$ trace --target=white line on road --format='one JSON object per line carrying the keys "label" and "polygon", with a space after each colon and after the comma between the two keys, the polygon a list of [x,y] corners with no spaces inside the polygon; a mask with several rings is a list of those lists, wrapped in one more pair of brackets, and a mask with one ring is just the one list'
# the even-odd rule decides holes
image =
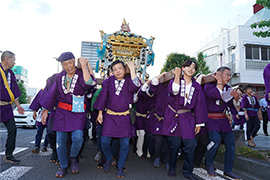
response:
{"label": "white line on road", "polygon": [[[32,144],[33,144],[36,142],[34,141],[29,142]],[[44,141],[44,139],[42,139],[40,143],[43,143]]]}
{"label": "white line on road", "polygon": [[214,177],[209,176],[206,170],[202,168],[194,168],[193,170],[193,174],[194,174],[199,177],[205,180],[226,180],[223,178],[218,176]]}
{"label": "white line on road", "polygon": [[7,132],[7,130],[0,130],[0,133],[5,132]]}
{"label": "white line on road", "polygon": [[18,179],[30,170],[32,167],[15,166],[14,166],[13,166],[8,169],[0,173],[0,180],[16,180]]}
{"label": "white line on road", "polygon": [[[21,147],[16,147],[13,153],[14,154],[16,154],[29,148]],[[0,155],[5,155],[5,151],[1,152],[0,151]]]}

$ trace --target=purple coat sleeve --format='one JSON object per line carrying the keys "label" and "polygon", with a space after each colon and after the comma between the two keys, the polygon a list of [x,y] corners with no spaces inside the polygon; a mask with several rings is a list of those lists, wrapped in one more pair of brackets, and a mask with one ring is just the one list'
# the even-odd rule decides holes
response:
{"label": "purple coat sleeve", "polygon": [[268,94],[269,91],[270,93],[270,64],[268,64],[265,68],[263,74],[264,81],[265,83],[266,93]]}
{"label": "purple coat sleeve", "polygon": [[204,93],[200,85],[199,84],[196,86],[197,96],[197,97],[195,105],[193,110],[194,116],[194,118],[196,122],[196,124],[201,124],[207,122],[208,117],[206,101]]}
{"label": "purple coat sleeve", "polygon": [[109,79],[107,79],[103,81],[102,85],[102,89],[99,94],[93,106],[95,109],[99,110],[104,111],[107,104],[108,88]]}
{"label": "purple coat sleeve", "polygon": [[204,91],[205,97],[206,95],[209,99],[214,100],[222,99],[222,98],[219,91],[217,87],[215,88],[213,88],[213,85],[209,83],[207,85],[206,83],[204,87]]}
{"label": "purple coat sleeve", "polygon": [[47,90],[48,91],[45,91],[43,96],[42,97],[41,99],[40,97],[40,105],[46,109],[48,110],[52,110],[57,102],[58,89],[57,88],[57,83],[58,82],[54,81]]}
{"label": "purple coat sleeve", "polygon": [[43,94],[44,90],[41,89],[35,97],[29,107],[31,109],[35,111],[38,111],[41,107],[40,103],[39,102],[39,101],[41,98]]}

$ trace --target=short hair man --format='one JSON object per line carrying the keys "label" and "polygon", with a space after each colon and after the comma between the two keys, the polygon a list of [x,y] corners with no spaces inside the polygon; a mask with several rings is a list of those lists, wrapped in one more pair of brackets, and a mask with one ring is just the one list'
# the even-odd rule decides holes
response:
{"label": "short hair man", "polygon": [[81,72],[75,65],[75,59],[74,55],[70,52],[63,52],[58,59],[61,63],[64,70],[57,75],[53,83],[45,93],[39,103],[46,109],[42,115],[42,123],[45,124],[48,113],[48,110],[52,110],[56,103],[59,102],[57,108],[55,112],[55,118],[53,128],[54,131],[56,131],[57,145],[57,152],[60,163],[61,169],[56,173],[56,177],[62,177],[66,174],[68,166],[67,146],[66,145],[67,140],[67,136],[69,132],[71,133],[72,143],[70,151],[70,165],[72,173],[77,173],[79,169],[78,161],[77,157],[81,148],[83,141],[83,130],[85,126],[86,122],[86,116],[84,98],[86,91],[92,88],[92,85],[95,85],[92,69],[88,63],[88,59],[82,57],[78,59],[82,68]]}
{"label": "short hair man", "polygon": [[[94,105],[94,108],[99,110],[97,121],[101,124],[103,124],[103,127],[101,139],[101,146],[103,151],[106,158],[106,162],[103,166],[103,171],[108,172],[111,164],[112,156],[110,145],[111,140],[113,137],[120,138],[120,150],[118,164],[118,177],[125,177],[124,168],[128,154],[129,148],[129,139],[132,135],[132,125],[130,120],[129,109],[133,101],[133,97],[134,93],[138,91],[140,86],[140,82],[135,72],[135,66],[133,62],[126,63],[130,70],[130,77],[126,75],[124,63],[121,61],[117,60],[112,63],[111,68],[113,72],[114,76],[110,76],[108,79],[103,82],[103,86],[101,91]],[[107,110],[103,117],[103,111]]]}
{"label": "short hair man", "polygon": [[3,122],[7,129],[8,134],[6,142],[6,147],[4,160],[8,162],[15,163],[15,164],[21,162],[13,156],[13,152],[15,148],[17,129],[15,123],[13,112],[12,104],[14,102],[20,114],[24,114],[24,110],[22,106],[20,104],[17,98],[21,95],[18,85],[16,81],[16,77],[11,69],[15,64],[15,54],[9,51],[4,51],[6,52],[3,52],[1,57],[0,72],[1,70],[0,85],[0,122]]}
{"label": "short hair man", "polygon": [[233,133],[229,121],[224,112],[228,106],[231,109],[235,109],[233,103],[233,99],[239,100],[239,95],[236,91],[232,90],[228,84],[231,78],[231,73],[229,68],[222,66],[217,71],[213,77],[218,81],[215,83],[209,83],[205,84],[204,89],[204,93],[206,98],[206,102],[208,111],[208,120],[206,125],[209,135],[210,142],[207,147],[206,166],[207,171],[210,176],[218,176],[214,169],[213,164],[214,159],[220,143],[222,137],[224,141],[226,148],[224,160],[225,165],[224,166],[224,175],[230,177],[234,179],[241,179],[232,172],[232,168],[234,159],[235,149],[235,142]]}

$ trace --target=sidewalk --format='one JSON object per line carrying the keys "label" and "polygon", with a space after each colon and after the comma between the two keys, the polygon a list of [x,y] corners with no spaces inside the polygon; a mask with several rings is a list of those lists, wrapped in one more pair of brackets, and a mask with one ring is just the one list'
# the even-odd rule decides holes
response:
{"label": "sidewalk", "polygon": [[[255,137],[254,140],[256,144],[256,147],[250,149],[255,150],[270,150],[270,136],[265,136],[263,130],[262,126],[263,126],[262,120],[261,123],[261,127],[258,132],[257,134],[259,135]],[[268,132],[270,135],[270,121],[268,124]],[[247,141],[246,144],[247,146]]]}
{"label": "sidewalk", "polygon": [[[269,179],[270,175],[270,163],[266,161],[259,160],[237,156],[236,155],[234,162],[233,168],[234,170],[243,172],[254,175],[255,179]],[[258,132],[258,136],[255,137],[254,140],[256,144],[256,147],[248,147],[252,150],[268,150],[270,153],[270,136],[265,136],[263,132],[262,126],[262,122],[261,124],[261,128]],[[224,157],[222,156],[217,155],[216,159],[214,160],[218,163],[221,163],[221,165],[224,165]],[[268,132],[270,135],[270,121],[268,124]],[[245,141],[246,146],[247,145],[247,141]]]}

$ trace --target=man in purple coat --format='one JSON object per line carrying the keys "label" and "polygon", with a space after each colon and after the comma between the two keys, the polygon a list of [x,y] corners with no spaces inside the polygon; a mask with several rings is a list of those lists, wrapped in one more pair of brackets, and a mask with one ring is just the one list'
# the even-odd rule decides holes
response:
{"label": "man in purple coat", "polygon": [[[97,121],[101,124],[103,124],[103,129],[101,139],[101,146],[103,151],[106,158],[106,162],[103,166],[103,171],[108,173],[112,159],[112,154],[110,144],[112,138],[119,138],[120,144],[119,156],[118,165],[118,177],[125,177],[124,168],[127,157],[129,149],[129,138],[132,137],[132,126],[129,113],[129,109],[133,107],[130,105],[132,105],[134,93],[138,91],[140,86],[140,82],[135,72],[135,66],[133,62],[126,63],[130,70],[130,77],[125,74],[125,67],[122,61],[117,60],[112,63],[111,70],[112,68],[114,76],[109,77],[104,83],[101,91],[94,105],[94,108],[99,110]],[[107,110],[103,117],[103,111]]]}
{"label": "man in purple coat", "polygon": [[218,81],[215,83],[209,83],[205,84],[204,88],[204,92],[206,99],[207,106],[208,112],[208,119],[206,125],[209,135],[210,142],[207,147],[207,151],[206,164],[207,171],[210,176],[218,176],[214,169],[213,164],[214,159],[220,143],[222,137],[224,141],[226,148],[224,160],[224,175],[230,177],[234,179],[241,179],[237,175],[233,174],[232,169],[234,159],[235,151],[235,144],[234,137],[231,126],[227,117],[225,113],[224,113],[227,107],[230,107],[230,109],[235,109],[233,103],[233,99],[239,100],[239,94],[231,88],[228,84],[231,78],[231,73],[229,68],[223,66],[218,69],[215,75],[212,76]]}
{"label": "man in purple coat", "polygon": [[269,121],[270,119],[270,62],[265,68],[263,74],[264,81],[265,85],[266,92],[265,93],[265,98],[268,104],[267,112]]}
{"label": "man in purple coat", "polygon": [[70,152],[70,165],[72,173],[77,173],[79,169],[78,161],[77,157],[82,145],[83,141],[83,130],[85,126],[86,122],[85,104],[84,103],[85,92],[91,88],[95,84],[92,70],[88,63],[88,59],[82,57],[78,59],[82,67],[82,71],[76,68],[75,63],[75,59],[74,55],[70,52],[62,53],[58,59],[61,63],[64,69],[63,71],[58,74],[55,80],[44,95],[40,101],[40,103],[46,110],[43,111],[42,118],[42,123],[45,124],[48,115],[48,111],[53,109],[57,101],[59,102],[57,108],[55,112],[55,118],[53,128],[54,131],[56,131],[57,143],[57,152],[60,163],[61,169],[56,173],[56,177],[62,177],[66,174],[68,166],[67,149],[66,143],[68,133],[71,133],[71,137],[72,141]]}
{"label": "man in purple coat", "polygon": [[6,147],[4,160],[7,162],[15,163],[19,163],[20,161],[13,156],[13,152],[15,148],[17,129],[15,124],[12,105],[13,103],[14,102],[20,114],[24,114],[24,110],[21,106],[17,98],[21,95],[15,76],[11,69],[15,64],[15,54],[9,51],[2,52],[0,68],[1,73],[0,84],[0,122],[5,124],[4,125],[6,126],[8,134],[5,147]]}

